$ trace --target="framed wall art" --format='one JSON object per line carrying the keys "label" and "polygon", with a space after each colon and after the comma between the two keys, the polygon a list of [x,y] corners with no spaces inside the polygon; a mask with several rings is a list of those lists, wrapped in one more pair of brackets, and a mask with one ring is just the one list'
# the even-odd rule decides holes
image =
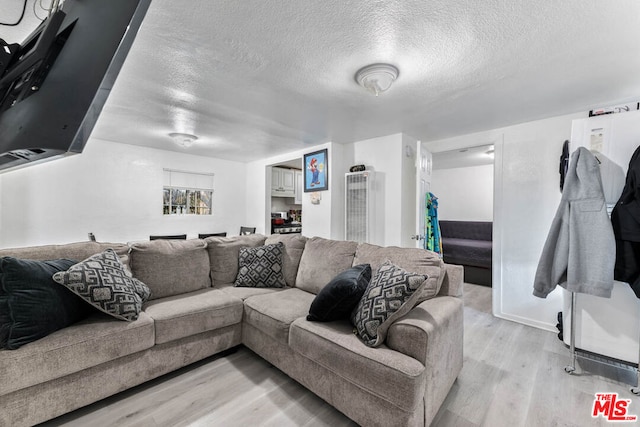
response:
{"label": "framed wall art", "polygon": [[315,192],[328,190],[328,150],[326,149],[315,152],[304,154],[303,158],[305,171],[304,172],[304,192]]}

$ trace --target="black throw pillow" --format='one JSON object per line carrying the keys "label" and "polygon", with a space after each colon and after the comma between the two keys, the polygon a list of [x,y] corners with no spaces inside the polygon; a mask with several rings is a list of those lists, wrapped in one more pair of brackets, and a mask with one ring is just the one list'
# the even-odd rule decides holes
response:
{"label": "black throw pillow", "polygon": [[65,288],[53,281],[52,275],[60,271],[65,271],[77,262],[65,259],[45,261],[18,259],[11,257],[2,257],[0,261],[0,309],[7,310],[5,315],[0,317],[0,337],[3,341],[0,346],[9,349],[16,349],[23,345],[36,340],[87,317],[93,310],[88,304]]}
{"label": "black throw pillow", "polygon": [[342,272],[332,279],[317,295],[312,302],[307,320],[314,321],[327,322],[342,319],[348,319],[364,293],[371,278],[372,272],[369,264],[361,264]]}

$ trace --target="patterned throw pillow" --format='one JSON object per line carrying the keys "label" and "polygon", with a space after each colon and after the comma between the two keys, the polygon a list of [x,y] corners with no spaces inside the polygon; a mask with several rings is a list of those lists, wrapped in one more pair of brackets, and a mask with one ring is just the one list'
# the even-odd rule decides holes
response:
{"label": "patterned throw pillow", "polygon": [[351,315],[351,320],[356,329],[357,334],[366,345],[372,347],[380,346],[384,342],[388,328],[399,318],[405,315],[418,303],[422,289],[426,284],[426,276],[408,272],[387,260],[379,269],[371,281],[358,305]]}
{"label": "patterned throw pillow", "polygon": [[238,287],[280,288],[285,286],[285,281],[282,269],[282,264],[283,244],[279,242],[275,244],[270,244],[258,247],[244,247],[240,249],[238,264],[239,265],[238,272],[234,285]]}
{"label": "patterned throw pillow", "polygon": [[150,290],[145,284],[129,275],[116,253],[112,249],[108,249],[103,252],[92,256],[70,268],[65,272],[60,272],[53,275],[53,279],[98,309],[118,319],[129,321],[136,320],[142,308],[142,304],[150,297]]}

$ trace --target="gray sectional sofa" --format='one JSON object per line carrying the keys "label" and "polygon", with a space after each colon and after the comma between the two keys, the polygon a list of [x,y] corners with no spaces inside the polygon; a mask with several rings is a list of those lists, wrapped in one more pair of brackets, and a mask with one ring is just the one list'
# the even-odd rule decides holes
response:
{"label": "gray sectional sofa", "polygon": [[[290,235],[249,235],[177,241],[161,240],[124,244],[88,242],[60,245],[0,250],[0,256],[40,260],[63,258],[82,260],[107,248],[113,248],[136,278],[148,285],[152,293],[136,321],[125,322],[97,312],[88,318],[14,350],[0,350],[0,426],[32,425],[74,410],[209,356],[243,344],[362,426],[424,426],[430,424],[462,367],[463,318],[462,301],[462,268],[444,264],[435,254],[418,249],[385,248],[372,245]],[[438,293],[436,297],[421,302],[389,328],[384,345],[376,348],[367,347],[353,332],[353,327],[348,320],[323,323],[305,320],[317,292],[337,274],[353,265],[369,263],[375,271],[386,259],[410,271],[428,275]],[[238,255],[241,247],[254,247],[277,242],[283,242],[283,272],[287,286],[283,288],[247,288],[232,286],[238,271]]]}

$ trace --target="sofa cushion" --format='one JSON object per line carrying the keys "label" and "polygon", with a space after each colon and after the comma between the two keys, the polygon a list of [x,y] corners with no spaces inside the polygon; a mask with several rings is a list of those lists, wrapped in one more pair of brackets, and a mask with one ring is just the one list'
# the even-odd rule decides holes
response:
{"label": "sofa cushion", "polygon": [[405,270],[427,276],[427,283],[423,290],[419,300],[420,302],[433,297],[439,293],[445,274],[445,268],[444,263],[438,254],[423,249],[415,248],[385,247],[364,243],[360,243],[357,248],[354,260],[354,265],[366,263],[371,265],[374,276],[382,264],[388,260]]}
{"label": "sofa cushion", "polygon": [[283,271],[286,284],[290,287],[294,287],[300,262],[305,246],[307,239],[306,237],[299,234],[274,234],[266,238],[265,244],[272,244],[282,242],[284,246],[283,253]]}
{"label": "sofa cushion", "polygon": [[234,283],[235,286],[240,287],[280,288],[286,285],[283,273],[282,257],[284,245],[280,242],[273,244],[269,244],[253,248],[240,248],[238,262],[238,273]]}
{"label": "sofa cushion", "polygon": [[448,264],[445,263],[445,270],[444,279],[440,290],[437,296],[449,296],[462,297],[463,293],[464,275],[463,266]]}
{"label": "sofa cushion", "polygon": [[288,341],[289,329],[292,322],[301,317],[305,317],[307,314],[314,295],[296,288],[286,289],[280,292],[254,296],[247,298],[244,302],[244,314],[243,321],[251,325],[285,345]]}
{"label": "sofa cushion", "polygon": [[331,321],[343,319],[349,319],[350,314],[355,308],[362,297],[371,279],[371,268],[369,264],[361,264],[353,267],[339,274],[333,279],[320,291],[311,304],[307,320],[314,321]]}
{"label": "sofa cushion", "polygon": [[425,368],[420,362],[413,358],[383,346],[374,349],[366,346],[352,333],[352,327],[346,320],[327,323],[311,322],[301,317],[292,323],[289,336],[289,345],[293,350],[373,394],[407,411],[414,410],[421,402],[425,388]]}
{"label": "sofa cushion", "polygon": [[290,288],[266,288],[244,287],[236,287],[232,284],[219,284],[214,286],[214,288],[234,297],[239,298],[243,301],[250,297],[257,295],[263,295],[270,294],[276,292],[282,291]]}
{"label": "sofa cushion", "polygon": [[181,294],[206,288],[211,286],[211,281],[209,275],[209,259],[206,249],[206,242],[197,238],[192,240],[158,240],[132,243],[130,256],[131,268],[134,277],[146,284],[151,290],[151,299],[157,299],[169,296]]}
{"label": "sofa cushion", "polygon": [[444,257],[447,263],[452,264],[464,265],[488,268],[492,268],[492,241],[487,241],[467,239],[457,238],[442,238]]}
{"label": "sofa cushion", "polygon": [[84,301],[63,287],[59,286],[52,278],[54,274],[65,270],[77,262],[65,259],[42,261],[19,259],[11,257],[0,258],[0,348],[16,349],[23,345],[36,340],[85,318],[93,311]]}
{"label": "sofa cushion", "polygon": [[0,249],[0,257],[11,256],[16,258],[36,260],[48,260],[64,258],[75,260],[83,260],[95,254],[100,253],[107,249],[111,248],[120,256],[126,255],[129,251],[129,246],[122,243],[106,243],[86,241],[74,243],[58,245],[48,245],[20,248]]}
{"label": "sofa cushion", "polygon": [[380,346],[384,341],[387,330],[395,320],[409,312],[418,302],[420,293],[426,284],[426,276],[408,272],[388,261],[380,267],[368,286],[362,298],[353,313],[351,320],[357,331],[358,335],[366,345],[373,347]]}
{"label": "sofa cushion", "polygon": [[65,271],[53,274],[53,280],[69,290],[97,309],[118,319],[129,321],[135,320],[142,309],[142,304],[150,297],[150,290],[145,284],[136,279],[127,271],[116,253],[112,249],[108,249],[103,252],[92,256],[74,265]]}
{"label": "sofa cushion", "polygon": [[243,307],[242,300],[215,289],[205,289],[184,294],[157,299],[149,302],[145,307],[145,311],[155,322],[155,343],[160,344],[203,332],[218,329],[242,322]]}
{"label": "sofa cushion", "polygon": [[153,321],[144,311],[134,322],[121,322],[103,313],[95,311],[90,317],[53,333],[39,340],[25,345],[15,351],[0,351],[0,395],[58,378],[131,354],[150,348],[154,345],[154,328]]}
{"label": "sofa cushion", "polygon": [[267,237],[257,234],[230,237],[209,237],[204,240],[207,245],[207,251],[209,258],[210,270],[210,274],[213,285],[234,283],[238,272],[238,261],[240,248],[245,247],[252,247],[263,246]]}
{"label": "sofa cushion", "polygon": [[[296,287],[314,294],[318,294],[322,288],[330,282],[335,276],[353,266],[354,258],[357,246],[356,242],[325,239],[317,237],[313,237],[307,241],[304,251],[301,258],[296,281]],[[360,262],[356,264],[363,264],[369,262]]]}

